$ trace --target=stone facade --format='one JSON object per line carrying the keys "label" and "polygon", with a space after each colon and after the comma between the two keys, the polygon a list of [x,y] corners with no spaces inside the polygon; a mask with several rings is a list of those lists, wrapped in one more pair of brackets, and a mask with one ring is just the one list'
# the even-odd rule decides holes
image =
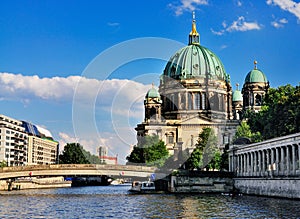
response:
{"label": "stone facade", "polygon": [[193,20],[191,33],[189,35],[189,42],[187,46],[177,51],[169,60],[160,79],[160,84],[158,90],[153,87],[146,94],[144,103],[145,111],[145,117],[143,122],[137,125],[135,129],[137,132],[137,139],[139,143],[145,135],[158,135],[160,139],[165,142],[171,155],[179,150],[187,150],[190,152],[194,149],[197,142],[198,136],[204,128],[208,127],[213,128],[218,138],[219,147],[222,148],[231,141],[235,133],[239,121],[233,120],[232,109],[232,90],[229,76],[226,72],[221,60],[210,50],[200,44],[200,35],[197,33],[195,20]]}

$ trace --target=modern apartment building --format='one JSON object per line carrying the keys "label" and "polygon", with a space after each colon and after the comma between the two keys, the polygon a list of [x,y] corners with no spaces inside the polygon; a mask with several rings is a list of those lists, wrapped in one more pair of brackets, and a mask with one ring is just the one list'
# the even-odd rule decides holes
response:
{"label": "modern apartment building", "polygon": [[4,115],[0,115],[0,162],[5,161],[8,166],[40,165],[49,164],[53,164],[57,163],[58,153],[59,149],[59,145],[57,141],[53,140],[51,133],[47,130],[43,128],[25,121],[17,120]]}
{"label": "modern apartment building", "polygon": [[30,123],[25,121],[23,121],[23,125],[25,129],[25,131],[28,135],[28,165],[38,165],[55,164],[57,161],[58,150],[59,144],[57,141],[53,140],[53,138],[51,134],[48,130],[36,125]]}
{"label": "modern apartment building", "polygon": [[14,119],[4,115],[0,115],[0,161],[6,161],[9,166],[22,166],[27,164],[28,137],[28,134],[26,133],[21,121]]}

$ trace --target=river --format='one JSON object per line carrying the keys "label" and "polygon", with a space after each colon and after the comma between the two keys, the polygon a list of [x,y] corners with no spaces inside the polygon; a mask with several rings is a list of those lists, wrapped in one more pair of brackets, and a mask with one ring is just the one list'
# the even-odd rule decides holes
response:
{"label": "river", "polygon": [[188,194],[183,195],[165,194],[154,194],[138,195],[128,194],[129,186],[102,186],[97,187],[78,187],[54,189],[43,189],[12,191],[8,192],[4,191],[0,191],[0,218],[71,218],[285,218],[289,219],[294,218],[300,218],[300,201],[294,200],[261,197],[249,196],[239,196],[235,198],[221,195],[197,194],[192,195]]}

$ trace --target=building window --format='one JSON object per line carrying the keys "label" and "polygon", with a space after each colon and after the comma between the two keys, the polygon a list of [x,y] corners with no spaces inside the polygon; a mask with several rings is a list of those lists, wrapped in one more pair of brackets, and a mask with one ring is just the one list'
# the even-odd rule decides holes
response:
{"label": "building window", "polygon": [[257,106],[261,106],[262,102],[262,98],[261,95],[257,94],[255,98],[255,105]]}
{"label": "building window", "polygon": [[203,93],[201,95],[201,108],[202,110],[206,109],[206,95],[207,94]]}
{"label": "building window", "polygon": [[250,106],[253,106],[254,102],[254,100],[253,93],[250,93]]}
{"label": "building window", "polygon": [[196,93],[194,93],[194,109],[199,110],[200,108],[200,93],[198,92]]}
{"label": "building window", "polygon": [[192,110],[193,108],[192,104],[193,106],[193,99],[192,101],[193,97],[192,99],[192,93],[188,93],[188,110]]}
{"label": "building window", "polygon": [[228,144],[229,143],[229,139],[227,135],[224,135],[223,138],[223,144]]}
{"label": "building window", "polygon": [[174,134],[173,133],[169,133],[167,137],[168,139],[168,144],[173,144],[174,142]]}

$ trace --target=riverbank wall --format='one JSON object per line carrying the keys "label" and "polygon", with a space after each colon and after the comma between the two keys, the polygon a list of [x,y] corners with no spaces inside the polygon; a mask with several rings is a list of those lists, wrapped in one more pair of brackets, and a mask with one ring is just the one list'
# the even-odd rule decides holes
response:
{"label": "riverbank wall", "polygon": [[251,195],[255,195],[275,197],[285,198],[300,199],[300,178],[298,177],[296,178],[234,178],[234,185],[237,190],[241,193]]}
{"label": "riverbank wall", "polygon": [[233,184],[233,177],[232,173],[227,172],[211,171],[180,171],[170,176],[169,192],[176,193],[231,193],[234,187]]}
{"label": "riverbank wall", "polygon": [[56,188],[71,187],[72,183],[71,181],[66,181],[65,182],[64,177],[51,177],[47,178],[33,178],[19,179],[15,181],[5,180],[1,180],[0,183],[0,190],[6,191],[15,190],[33,189],[50,188]]}

